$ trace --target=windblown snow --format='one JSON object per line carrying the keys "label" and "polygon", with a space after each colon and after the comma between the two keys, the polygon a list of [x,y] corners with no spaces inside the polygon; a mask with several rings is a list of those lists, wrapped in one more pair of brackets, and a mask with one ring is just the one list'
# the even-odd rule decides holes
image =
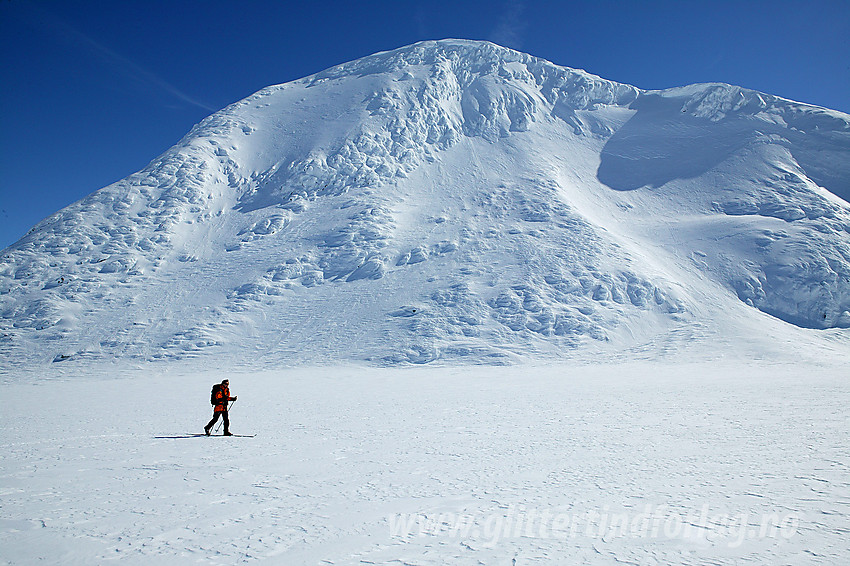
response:
{"label": "windblown snow", "polygon": [[154,360],[202,356],[261,364],[299,364],[338,360],[390,365],[444,361],[495,363],[596,353],[662,355],[708,339],[725,348],[759,335],[804,328],[794,340],[846,344],[847,334],[830,330],[850,325],[850,116],[723,84],[706,84],[661,91],[643,91],[487,43],[467,41],[424,42],[354,61],[291,83],[269,87],[207,118],[150,166],[54,214],[3,253],[0,263],[1,349],[7,365],[81,359]]}
{"label": "windblown snow", "polygon": [[[0,562],[12,564],[236,564],[846,564],[850,496],[847,363],[850,333],[850,116],[721,83],[646,92],[485,42],[447,40],[421,43],[344,64],[291,83],[267,88],[210,116],[148,167],[48,217],[0,255],[0,374],[4,431],[0,471]],[[257,434],[254,438],[207,438],[199,433],[209,418],[208,389],[225,375],[231,379],[233,432]]]}

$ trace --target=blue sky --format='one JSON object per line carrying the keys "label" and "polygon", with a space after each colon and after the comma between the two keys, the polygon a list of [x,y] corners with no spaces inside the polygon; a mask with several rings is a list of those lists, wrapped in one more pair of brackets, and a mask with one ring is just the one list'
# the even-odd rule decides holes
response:
{"label": "blue sky", "polygon": [[287,82],[348,60],[424,40],[450,37],[491,40],[567,66],[581,68],[604,77],[650,90],[701,82],[726,82],[850,113],[850,0],[768,1],[512,1],[330,1],[268,2],[245,0],[48,1],[0,0],[0,174],[0,249],[10,245],[41,219],[94,191],[140,169],[173,144],[203,117],[268,85]]}

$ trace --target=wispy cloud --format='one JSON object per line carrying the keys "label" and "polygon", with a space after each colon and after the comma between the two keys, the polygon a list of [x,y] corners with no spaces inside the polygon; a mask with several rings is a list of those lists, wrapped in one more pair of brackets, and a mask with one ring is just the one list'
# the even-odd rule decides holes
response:
{"label": "wispy cloud", "polygon": [[146,83],[163,91],[182,101],[209,111],[217,110],[185,93],[165,80],[120,54],[75,29],[68,27],[70,31],[82,42],[88,45],[125,74],[140,82]]}
{"label": "wispy cloud", "polygon": [[490,34],[489,40],[500,45],[517,49],[521,49],[523,42],[523,36],[527,28],[527,24],[524,18],[525,8],[525,3],[521,1],[509,1],[502,3],[502,11],[499,16],[496,26]]}
{"label": "wispy cloud", "polygon": [[35,12],[32,16],[36,24],[42,27],[51,28],[68,39],[85,47],[93,52],[109,66],[132,80],[142,83],[161,91],[181,101],[211,112],[217,109],[189,95],[159,76],[84,33],[59,17],[43,8],[30,4],[29,8]]}

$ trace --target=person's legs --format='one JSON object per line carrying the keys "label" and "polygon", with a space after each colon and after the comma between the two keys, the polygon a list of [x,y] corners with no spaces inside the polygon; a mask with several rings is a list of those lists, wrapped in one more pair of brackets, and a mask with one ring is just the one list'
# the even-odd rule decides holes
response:
{"label": "person's legs", "polygon": [[224,430],[224,435],[229,435],[229,420],[228,411],[224,411],[222,414],[223,418]]}
{"label": "person's legs", "polygon": [[[212,419],[205,428],[205,431],[208,435],[212,428],[218,420],[221,413],[217,411],[216,413],[215,411]],[[225,423],[227,423],[227,418],[225,412]],[[227,426],[227,424],[224,425]]]}

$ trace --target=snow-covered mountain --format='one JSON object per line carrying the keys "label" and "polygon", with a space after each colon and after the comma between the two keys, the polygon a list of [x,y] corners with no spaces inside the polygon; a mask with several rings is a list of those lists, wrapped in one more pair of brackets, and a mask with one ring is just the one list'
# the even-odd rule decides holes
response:
{"label": "snow-covered mountain", "polygon": [[222,363],[309,364],[344,361],[388,364],[433,362],[506,363],[523,359],[657,357],[673,353],[814,356],[824,350],[850,349],[850,116],[725,84],[703,84],[661,91],[643,91],[485,42],[450,40],[421,43],[357,60],[287,84],[269,87],[212,115],[144,169],[46,218],[0,256],[0,354],[6,367],[70,360],[105,359],[154,360],[199,357]]}

